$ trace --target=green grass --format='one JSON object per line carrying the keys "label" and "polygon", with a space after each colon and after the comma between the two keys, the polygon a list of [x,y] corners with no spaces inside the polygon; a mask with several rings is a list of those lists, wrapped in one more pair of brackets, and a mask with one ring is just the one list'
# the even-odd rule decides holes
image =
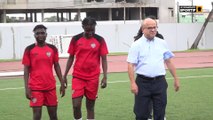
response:
{"label": "green grass", "polygon": [[19,59],[0,59],[0,62],[11,62],[18,61],[22,61]]}
{"label": "green grass", "polygon": [[[204,68],[202,69],[182,69],[176,70],[179,76],[181,81],[181,87],[179,92],[174,92],[173,85],[173,80],[169,72],[166,77],[169,85],[168,90],[168,101],[167,108],[166,112],[167,120],[200,120],[209,119],[213,118],[213,113],[212,115],[213,107],[213,95],[213,86],[212,81],[213,77],[212,72],[213,72],[213,68]],[[134,115],[132,111],[133,105],[133,95],[130,91],[130,87],[127,73],[108,73],[108,87],[105,89],[99,89],[99,96],[96,103],[96,120],[134,120]],[[0,93],[1,97],[0,106],[0,120],[30,120],[32,117],[32,110],[28,105],[28,101],[25,97],[25,93],[23,87],[24,84],[22,78],[10,78],[6,79],[0,79]],[[72,107],[71,102],[70,85],[66,91],[66,95],[63,99],[59,97],[59,101],[58,112],[59,120],[72,120]],[[45,106],[43,109],[42,120],[48,120],[47,112]],[[84,103],[82,108],[84,120],[86,119],[85,105]],[[12,89],[2,90],[6,88],[18,88],[16,89]]]}
{"label": "green grass", "polygon": [[108,54],[110,55],[108,56],[115,56],[124,55],[128,55],[128,52],[113,52]]}

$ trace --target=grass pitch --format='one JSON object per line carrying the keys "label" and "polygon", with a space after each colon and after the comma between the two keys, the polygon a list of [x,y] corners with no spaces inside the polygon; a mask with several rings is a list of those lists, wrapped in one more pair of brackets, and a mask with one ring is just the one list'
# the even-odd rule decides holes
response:
{"label": "grass pitch", "polygon": [[[213,95],[213,73],[213,68],[203,68],[201,69],[181,69],[177,70],[177,72],[181,82],[181,87],[179,92],[174,92],[173,85],[173,79],[169,73],[168,73],[166,77],[169,85],[168,90],[168,101],[166,113],[167,120],[200,120],[209,119],[213,118],[213,113],[212,115],[213,107]],[[108,73],[108,87],[105,89],[99,89],[99,96],[96,102],[96,120],[134,120],[133,108],[133,104],[134,96],[130,91],[129,79],[127,73]],[[5,78],[0,80],[0,116],[0,120],[28,120],[32,119],[32,111],[28,104],[29,101],[25,98],[24,83],[22,78]],[[70,85],[69,85],[66,91],[66,95],[62,98],[58,95],[59,104],[58,107],[58,114],[59,120],[73,120],[71,100]],[[42,120],[48,120],[47,110],[44,106],[43,109]],[[83,120],[87,119],[86,118],[86,114],[85,105],[84,102],[82,106],[83,116]]]}

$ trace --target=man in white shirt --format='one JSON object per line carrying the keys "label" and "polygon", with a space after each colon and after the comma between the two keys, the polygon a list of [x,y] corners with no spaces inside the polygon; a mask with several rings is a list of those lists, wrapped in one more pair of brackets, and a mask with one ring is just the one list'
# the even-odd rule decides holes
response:
{"label": "man in white shirt", "polygon": [[[167,67],[174,78],[174,85],[175,91],[178,91],[180,86],[179,80],[177,76],[175,67],[172,62],[174,55],[168,48],[166,41],[160,39],[155,36],[157,32],[157,24],[155,20],[150,18],[146,18],[142,24],[142,28],[143,36],[138,40],[133,43],[129,51],[127,60],[128,64],[128,71],[131,87],[131,92],[135,94],[134,112],[136,116],[136,120],[147,120],[149,116],[149,105],[151,101],[153,102],[154,120],[164,120],[165,112],[167,101],[167,89],[168,85],[165,78],[166,72],[164,65],[164,62],[167,66]],[[137,75],[136,80],[134,74],[136,73]]]}

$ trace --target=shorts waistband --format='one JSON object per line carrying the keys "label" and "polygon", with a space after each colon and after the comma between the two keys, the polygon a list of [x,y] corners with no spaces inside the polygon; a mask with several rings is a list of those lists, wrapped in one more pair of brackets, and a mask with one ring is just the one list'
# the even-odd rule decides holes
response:
{"label": "shorts waistband", "polygon": [[165,77],[165,75],[161,75],[154,77],[148,77],[143,75],[137,74],[137,76],[145,80],[157,80]]}

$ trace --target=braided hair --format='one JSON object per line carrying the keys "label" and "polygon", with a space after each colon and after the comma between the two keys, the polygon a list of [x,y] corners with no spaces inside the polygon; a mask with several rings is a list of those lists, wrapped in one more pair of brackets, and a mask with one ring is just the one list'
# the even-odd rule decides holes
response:
{"label": "braided hair", "polygon": [[96,25],[97,24],[95,19],[91,17],[87,17],[83,19],[82,24],[83,26],[92,25]]}
{"label": "braided hair", "polygon": [[33,30],[33,32],[37,29],[46,29],[44,30],[48,29],[42,24],[38,24],[40,25],[36,25]]}

